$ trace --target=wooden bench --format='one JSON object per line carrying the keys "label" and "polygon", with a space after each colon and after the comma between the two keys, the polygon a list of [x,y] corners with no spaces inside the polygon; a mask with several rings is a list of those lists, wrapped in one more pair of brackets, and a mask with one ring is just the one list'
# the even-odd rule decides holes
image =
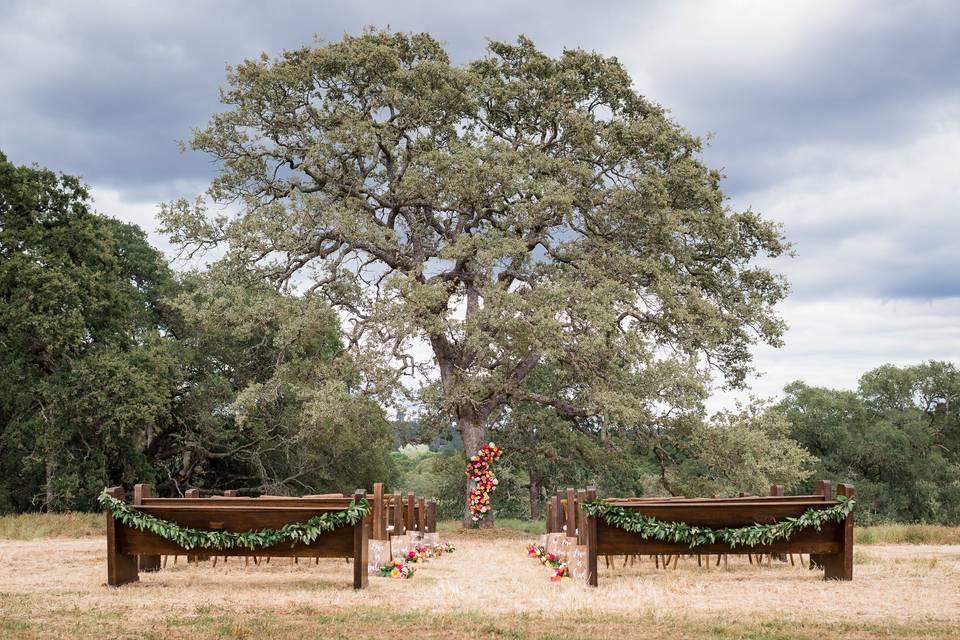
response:
{"label": "wooden bench", "polygon": [[403,535],[407,533],[436,533],[436,501],[417,496],[411,492],[404,496],[403,492],[397,491],[391,494],[384,494],[382,483],[375,483],[373,489],[371,515],[371,540],[389,540],[391,536]]}
{"label": "wooden bench", "polygon": [[[776,541],[768,545],[730,547],[727,543],[706,544],[691,548],[688,544],[646,539],[637,534],[607,524],[603,519],[589,516],[578,506],[585,500],[595,500],[596,490],[591,488],[577,492],[572,489],[551,497],[547,511],[547,533],[565,532],[569,536],[575,536],[578,543],[587,546],[588,580],[591,585],[597,586],[598,556],[633,555],[676,556],[691,554],[750,555],[758,554],[783,557],[787,554],[810,554],[810,568],[822,568],[827,580],[853,580],[853,515],[849,514],[841,522],[824,522],[820,529],[808,528],[797,531],[790,539]],[[769,524],[799,516],[809,509],[828,509],[837,505],[830,481],[818,481],[815,495],[784,496],[782,486],[774,485],[769,496],[750,496],[745,494],[732,498],[643,497],[633,498],[608,498],[603,501],[667,522],[683,522],[690,525],[714,528],[737,528],[759,523]],[[837,494],[850,498],[854,496],[853,485],[839,484]]]}
{"label": "wooden bench", "polygon": [[[245,548],[206,550],[188,549],[155,534],[130,527],[116,520],[108,509],[106,516],[108,585],[119,586],[139,579],[139,569],[157,570],[160,555],[193,555],[340,558],[353,558],[354,589],[367,587],[368,524],[366,520],[323,533],[312,543],[280,544],[253,550]],[[359,490],[351,497],[316,497],[302,498],[268,497],[251,498],[229,496],[200,499],[198,492],[190,492],[190,498],[153,498],[148,485],[136,485],[133,506],[140,511],[190,528],[239,532],[268,528],[276,529],[290,523],[304,522],[315,516],[345,509],[351,501],[366,498],[365,490]],[[124,500],[123,487],[111,487],[106,491],[113,499]]]}

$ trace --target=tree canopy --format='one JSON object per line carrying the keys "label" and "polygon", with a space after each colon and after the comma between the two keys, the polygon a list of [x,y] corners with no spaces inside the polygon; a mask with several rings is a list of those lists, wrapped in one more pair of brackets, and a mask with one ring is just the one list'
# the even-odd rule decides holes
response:
{"label": "tree canopy", "polygon": [[863,516],[868,519],[886,521],[960,522],[960,373],[953,363],[930,361],[919,365],[902,367],[885,365],[864,374],[856,391],[834,390],[810,386],[800,381],[788,385],[778,408],[791,424],[790,436],[820,459],[815,477],[839,477],[855,483]]}
{"label": "tree canopy", "polygon": [[14,166],[0,153],[0,351],[0,477],[0,509],[25,508],[37,504],[52,509],[78,504],[90,504],[111,470],[123,477],[134,477],[149,466],[137,444],[138,436],[163,422],[171,364],[156,340],[156,302],[170,276],[165,263],[137,228],[98,215],[91,210],[88,192],[78,179],[39,168]]}
{"label": "tree canopy", "polygon": [[[338,42],[284,52],[279,58],[249,60],[230,70],[222,101],[226,108],[193,136],[191,147],[210,153],[222,167],[209,192],[213,200],[235,203],[236,215],[208,216],[208,204],[179,201],[167,205],[161,215],[174,240],[193,250],[217,246],[225,253],[219,265],[250,277],[318,293],[349,322],[348,345],[366,358],[385,357],[398,373],[438,371],[444,405],[457,424],[468,452],[479,447],[493,418],[512,400],[553,407],[567,416],[605,416],[611,421],[634,424],[649,420],[671,396],[675,371],[716,372],[729,384],[741,384],[749,367],[749,346],[760,341],[778,345],[783,327],[773,308],[787,291],[783,279],[754,261],[787,251],[778,227],[751,211],[733,211],[724,202],[720,174],[700,161],[701,141],[670,120],[662,108],[637,93],[619,61],[579,49],[551,58],[522,36],[515,43],[491,42],[485,57],[463,65],[453,64],[443,46],[428,35],[373,31]],[[538,393],[521,384],[540,363],[555,363],[557,382],[548,393]],[[417,362],[411,348],[419,340],[429,345],[432,358]]]}
{"label": "tree canopy", "polygon": [[86,189],[77,178],[34,167],[17,167],[0,156],[0,510],[95,508],[95,497],[106,485],[153,481],[163,494],[177,493],[189,486],[280,493],[350,489],[393,478],[394,468],[389,453],[391,431],[381,407],[364,394],[356,365],[344,351],[339,324],[330,308],[316,297],[295,297],[264,286],[235,285],[213,273],[174,275],[140,229],[95,213]]}

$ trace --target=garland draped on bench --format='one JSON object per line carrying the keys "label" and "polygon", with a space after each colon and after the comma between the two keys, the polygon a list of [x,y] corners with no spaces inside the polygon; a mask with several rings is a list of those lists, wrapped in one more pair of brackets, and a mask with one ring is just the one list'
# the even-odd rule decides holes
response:
{"label": "garland draped on bench", "polygon": [[597,500],[583,503],[584,511],[591,516],[601,518],[608,524],[639,535],[644,538],[677,543],[689,543],[690,548],[719,542],[728,544],[732,547],[767,545],[779,540],[787,540],[797,531],[804,528],[813,527],[819,530],[824,522],[843,520],[853,509],[855,501],[845,496],[836,496],[837,505],[824,509],[810,508],[798,517],[790,517],[772,524],[755,524],[737,528],[715,529],[689,525],[682,522],[665,522],[653,517],[641,514],[631,509]]}
{"label": "garland draped on bench", "polygon": [[267,528],[242,532],[210,531],[191,528],[141,512],[132,506],[103,492],[98,498],[100,505],[111,513],[116,520],[136,529],[149,532],[171,541],[189,550],[196,548],[219,550],[244,547],[253,550],[288,542],[292,545],[297,543],[310,544],[322,534],[345,525],[354,526],[365,517],[369,509],[367,500],[352,500],[346,508],[340,511],[323,513],[303,522],[285,524],[279,529]]}

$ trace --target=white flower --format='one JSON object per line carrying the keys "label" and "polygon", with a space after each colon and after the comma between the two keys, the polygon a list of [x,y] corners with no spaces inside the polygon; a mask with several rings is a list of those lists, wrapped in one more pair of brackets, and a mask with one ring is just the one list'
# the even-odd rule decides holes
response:
{"label": "white flower", "polygon": [[496,445],[492,442],[489,442],[488,445],[490,448],[494,448],[495,446]]}

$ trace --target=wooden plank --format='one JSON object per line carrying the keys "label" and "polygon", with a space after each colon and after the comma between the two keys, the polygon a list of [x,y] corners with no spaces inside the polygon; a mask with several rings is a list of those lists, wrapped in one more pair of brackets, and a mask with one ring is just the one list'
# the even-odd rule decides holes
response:
{"label": "wooden plank", "polygon": [[[828,480],[819,480],[815,482],[815,492],[821,501],[829,501],[833,499],[832,481]],[[810,554],[809,561],[809,566],[810,570],[823,568],[824,559],[818,554]]]}
{"label": "wooden plank", "polygon": [[[123,549],[123,525],[115,520],[111,512],[107,509],[106,517],[107,565],[107,581],[108,585],[116,587],[139,580],[138,569],[138,557],[126,554]],[[122,487],[111,487],[106,490],[107,494],[118,500],[124,500],[124,492]]]}
{"label": "wooden plank", "polygon": [[[598,586],[598,544],[597,519],[591,516],[586,516],[585,520],[586,536],[586,543],[588,550],[588,584],[595,587]],[[588,487],[586,491],[586,496],[588,500],[594,500],[596,497],[596,489],[593,487]]]}
{"label": "wooden plank", "polygon": [[572,488],[567,488],[566,491],[565,514],[565,520],[566,532],[568,536],[574,536],[576,527],[575,500],[576,491]]}
{"label": "wooden plank", "polygon": [[434,499],[427,502],[427,509],[426,530],[431,533],[435,533],[437,524],[436,517],[437,507],[437,503]]}
{"label": "wooden plank", "polygon": [[757,523],[768,524],[790,517],[797,517],[810,508],[828,508],[834,504],[825,502],[809,503],[766,503],[762,505],[739,504],[719,505],[689,504],[649,504],[632,507],[633,511],[668,522],[684,522],[691,525],[719,528],[748,526]]}
{"label": "wooden plank", "polygon": [[[161,559],[160,555],[143,555],[139,557],[139,570],[146,572],[154,572],[159,570],[161,566]],[[136,484],[134,487],[133,500],[133,506],[142,506],[144,498],[149,498],[152,492],[150,484]]]}
{"label": "wooden plank", "polygon": [[[849,513],[837,529],[837,534],[839,550],[835,555],[823,557],[824,575],[825,580],[842,580],[847,581],[853,579],[853,540],[854,536],[853,527],[853,514]],[[849,484],[839,484],[836,493],[853,499],[854,493],[854,486]]]}
{"label": "wooden plank", "polygon": [[[244,547],[220,550],[202,550],[206,553],[221,556],[322,557],[349,558],[354,556],[353,537],[353,526],[345,526],[322,534],[312,543],[308,545],[297,543],[292,545],[288,543],[252,550]],[[198,549],[188,550],[173,542],[151,533],[121,525],[123,540],[122,550],[126,554],[194,555],[198,553]]]}
{"label": "wooden plank", "polygon": [[[353,558],[354,560],[353,567],[354,572],[353,581],[354,590],[366,588],[368,584],[368,558],[369,550],[367,529],[363,522],[358,522],[353,528]],[[365,491],[361,489],[357,489],[354,495],[354,501],[362,500],[365,496]]]}
{"label": "wooden plank", "polygon": [[394,492],[392,501],[394,532],[393,530],[393,535],[403,535],[405,531],[402,494],[399,490]]}
{"label": "wooden plank", "polygon": [[415,513],[415,507],[416,497],[413,492],[409,492],[407,496],[407,506],[406,529],[410,531],[414,530],[416,526]]}
{"label": "wooden plank", "polygon": [[576,519],[577,541],[577,545],[581,545],[585,544],[585,539],[586,535],[585,528],[585,514],[582,505],[587,499],[587,494],[586,490],[580,490],[577,492],[576,505]]}
{"label": "wooden plank", "polygon": [[[775,484],[771,486],[770,495],[771,497],[784,498],[785,496],[785,490],[784,485],[780,484]],[[786,562],[788,557],[784,554],[777,554],[776,559],[781,562]]]}
{"label": "wooden plank", "polygon": [[740,497],[728,497],[722,498],[717,496],[708,498],[702,497],[695,498],[687,497],[647,497],[625,498],[608,498],[603,501],[613,504],[636,504],[659,503],[697,503],[716,504],[723,503],[744,504],[774,502],[807,502],[822,501],[823,497],[819,495],[773,496],[756,496],[749,495]]}
{"label": "wooden plank", "polygon": [[168,513],[178,511],[187,512],[195,512],[214,511],[222,513],[231,513],[264,512],[278,511],[294,513],[303,513],[314,512],[321,513],[343,511],[350,503],[310,501],[294,504],[282,503],[270,501],[259,503],[243,503],[236,499],[216,501],[212,500],[206,505],[202,500],[198,502],[185,499],[181,501],[169,502],[162,505],[147,503],[137,509],[145,512]]}
{"label": "wooden plank", "polygon": [[425,532],[426,518],[426,513],[425,500],[422,496],[418,498],[417,511],[417,528],[418,532]]}
{"label": "wooden plank", "polygon": [[375,540],[382,540],[386,539],[386,528],[383,507],[383,483],[377,483],[373,484],[373,520],[372,531],[370,537]]}
{"label": "wooden plank", "polygon": [[299,508],[287,507],[249,507],[243,508],[216,506],[206,509],[195,507],[170,507],[141,507],[141,511],[159,518],[173,521],[183,526],[208,530],[220,530],[238,532],[254,529],[277,528],[292,522],[305,522],[314,516],[329,513],[330,509],[314,507]]}
{"label": "wooden plank", "polygon": [[272,498],[228,497],[217,496],[208,498],[144,498],[143,507],[157,507],[172,506],[183,507],[194,506],[204,508],[215,506],[246,508],[262,506],[271,507],[287,506],[292,507],[325,507],[329,510],[342,510],[350,504],[351,499],[347,498]]}

